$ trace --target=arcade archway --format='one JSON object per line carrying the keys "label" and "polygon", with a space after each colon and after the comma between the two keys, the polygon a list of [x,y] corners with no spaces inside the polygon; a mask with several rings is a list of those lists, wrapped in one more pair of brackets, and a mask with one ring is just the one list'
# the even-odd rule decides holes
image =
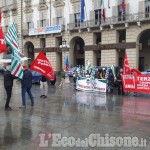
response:
{"label": "arcade archway", "polygon": [[25,56],[26,56],[31,59],[28,60],[28,65],[30,66],[34,60],[34,46],[32,42],[27,42],[24,47],[24,52]]}
{"label": "arcade archway", "polygon": [[72,66],[83,65],[85,65],[85,55],[84,48],[85,44],[83,39],[80,37],[75,37],[71,40],[70,44],[72,51],[70,51],[71,63]]}
{"label": "arcade archway", "polygon": [[149,60],[150,56],[149,58],[150,54],[150,29],[143,31],[140,36],[139,41],[139,70],[142,71],[146,69],[150,68],[150,58]]}

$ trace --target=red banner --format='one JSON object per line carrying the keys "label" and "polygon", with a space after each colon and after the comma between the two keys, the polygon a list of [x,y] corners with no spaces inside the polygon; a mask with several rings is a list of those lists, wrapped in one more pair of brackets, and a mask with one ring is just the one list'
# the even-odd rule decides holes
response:
{"label": "red banner", "polygon": [[3,31],[2,31],[1,18],[2,18],[1,15],[1,8],[0,11],[0,53],[6,52],[6,45],[4,41]]}
{"label": "red banner", "polygon": [[128,61],[127,54],[125,54],[124,62],[123,73],[124,74],[131,74],[130,67]]}
{"label": "red banner", "polygon": [[123,83],[124,92],[137,92],[146,93],[150,93],[150,75],[122,75],[122,79]]}
{"label": "red banner", "polygon": [[54,79],[55,75],[54,76],[54,71],[51,65],[51,64],[47,58],[42,51],[41,51],[32,64],[30,68],[32,70],[34,70],[42,74],[49,79]]}

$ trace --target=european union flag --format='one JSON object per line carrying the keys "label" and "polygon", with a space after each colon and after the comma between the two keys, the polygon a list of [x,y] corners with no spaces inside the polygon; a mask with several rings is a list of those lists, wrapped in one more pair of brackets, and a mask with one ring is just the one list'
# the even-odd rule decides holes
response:
{"label": "european union flag", "polygon": [[85,18],[85,13],[84,9],[85,5],[85,1],[83,0],[81,0],[81,7],[80,16],[80,20],[83,24],[83,22]]}

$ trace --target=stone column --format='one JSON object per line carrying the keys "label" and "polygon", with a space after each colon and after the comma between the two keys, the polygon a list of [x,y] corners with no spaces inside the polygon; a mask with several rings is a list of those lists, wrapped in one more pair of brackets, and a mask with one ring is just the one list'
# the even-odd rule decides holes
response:
{"label": "stone column", "polygon": [[22,13],[23,9],[22,7],[23,5],[23,0],[18,0],[17,3],[18,10],[17,8],[18,13],[17,18],[17,22],[16,22],[18,30],[18,34],[19,46],[21,53],[23,53],[23,42],[22,35],[23,21],[23,11]]}
{"label": "stone column", "polygon": [[128,58],[129,66],[132,68],[138,68],[138,65],[139,61],[138,63],[139,59],[139,53],[137,49],[135,48],[133,49],[126,49],[126,53]]}
{"label": "stone column", "polygon": [[91,50],[92,51],[85,51],[85,62],[88,60],[92,65],[93,66],[97,65],[96,64],[96,56],[95,52]]}
{"label": "stone column", "polygon": [[57,72],[57,64],[56,59],[57,61],[56,57],[57,59],[57,53],[55,52],[48,52],[47,51],[46,56],[49,60],[55,72],[56,70]]}
{"label": "stone column", "polygon": [[118,51],[115,49],[111,50],[113,49],[109,50],[101,50],[101,66],[106,66],[111,65],[109,66],[113,65],[117,66],[118,64]]}

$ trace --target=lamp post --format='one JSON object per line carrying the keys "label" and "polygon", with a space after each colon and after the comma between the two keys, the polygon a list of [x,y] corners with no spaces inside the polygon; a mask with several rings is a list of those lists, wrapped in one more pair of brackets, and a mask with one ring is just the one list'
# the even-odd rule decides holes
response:
{"label": "lamp post", "polygon": [[66,52],[70,46],[66,44],[66,40],[64,38],[62,41],[62,45],[60,45],[60,49],[61,47],[63,54],[64,52],[64,71],[65,69],[65,64]]}

